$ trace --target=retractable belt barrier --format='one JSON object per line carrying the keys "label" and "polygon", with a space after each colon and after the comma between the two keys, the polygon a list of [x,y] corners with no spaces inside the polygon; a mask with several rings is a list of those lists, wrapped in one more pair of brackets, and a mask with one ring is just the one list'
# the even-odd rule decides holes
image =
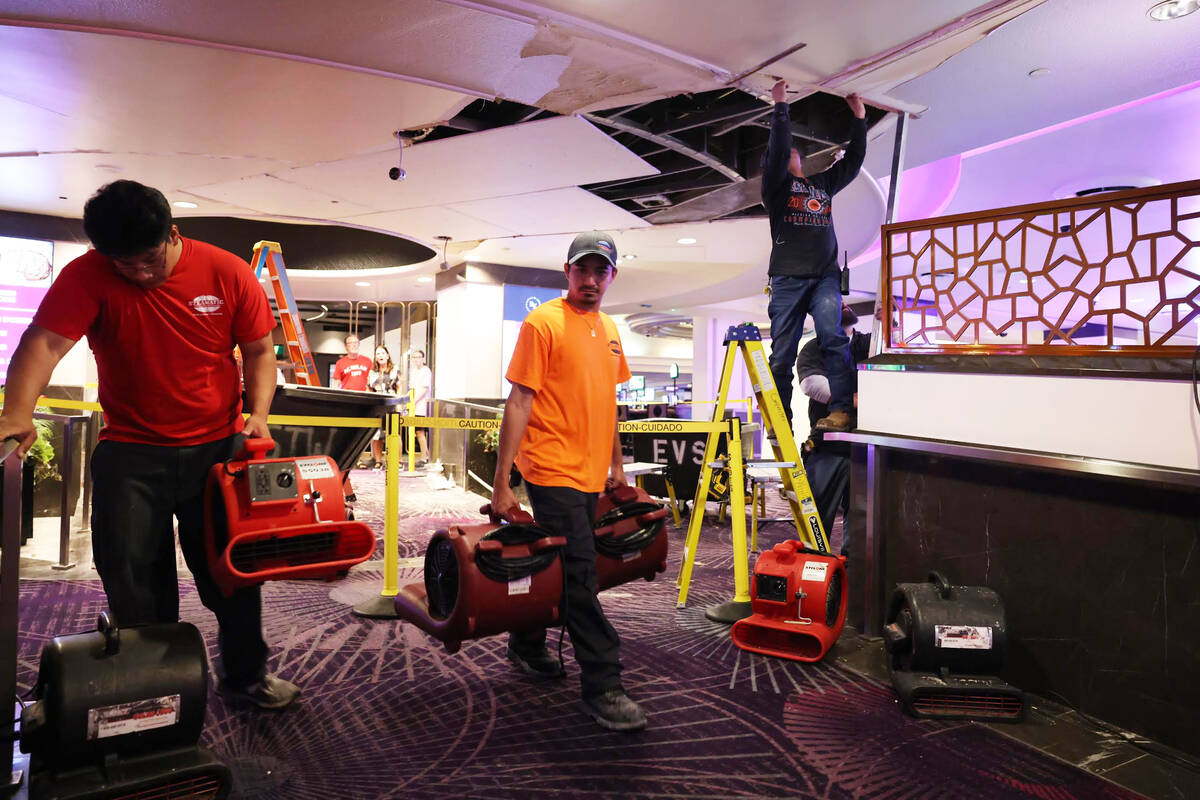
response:
{"label": "retractable belt barrier", "polygon": [[[411,472],[412,440],[413,428],[472,431],[499,430],[502,418],[453,418],[404,415],[391,413],[379,418],[270,415],[267,419],[268,424],[369,428],[383,427],[385,434],[385,448],[384,577],[380,595],[355,607],[353,611],[361,616],[395,618],[394,599],[399,593],[399,545],[398,530],[400,459],[400,430],[409,428]],[[735,426],[738,419],[724,420],[651,419],[620,422],[616,426],[620,433],[643,434],[688,433],[730,434],[740,454],[740,437]],[[94,411],[103,411],[99,403],[40,397],[37,406]],[[690,547],[685,546],[685,565],[677,582],[682,585],[678,607],[683,607],[690,573],[688,555],[694,555],[693,535],[688,535]],[[735,586],[740,588],[749,584],[749,571],[744,559],[735,559]],[[745,513],[743,492],[732,492],[731,497],[732,517],[744,519]],[[693,505],[691,514],[703,516],[704,507]],[[4,399],[0,392],[0,405]]]}

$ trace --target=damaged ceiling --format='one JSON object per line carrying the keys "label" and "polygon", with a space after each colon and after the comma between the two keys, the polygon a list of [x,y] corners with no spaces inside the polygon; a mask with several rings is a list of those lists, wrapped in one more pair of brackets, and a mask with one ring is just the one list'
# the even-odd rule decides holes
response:
{"label": "damaged ceiling", "polygon": [[[910,131],[910,167],[930,163],[1064,118],[1102,109],[1178,85],[1196,71],[1195,25],[1188,19],[1157,28],[1125,0],[899,0],[886,4],[777,0],[605,0],[360,0],[351,4],[296,0],[285,5],[225,0],[196,4],[109,0],[0,0],[0,208],[74,218],[97,185],[123,176],[161,187],[171,200],[196,203],[187,214],[350,226],[410,238],[440,252],[424,264],[375,272],[362,298],[432,296],[432,289],[414,283],[445,257],[554,268],[573,232],[594,227],[615,231],[622,251],[638,257],[623,266],[613,299],[632,308],[658,303],[701,305],[757,292],[768,244],[755,185],[771,82],[780,75],[798,90],[792,112],[801,150],[813,159],[831,156],[843,142],[848,115],[842,96],[857,90],[871,105],[867,169],[834,205],[839,237],[852,258],[870,245],[883,215],[878,179],[889,169],[892,108],[919,113]],[[305,274],[293,281],[298,293],[328,298],[331,289]],[[1037,65],[1052,68],[1033,101],[1024,74]],[[1120,42],[1126,70],[1104,69]],[[401,162],[409,177],[393,182],[386,175]],[[360,292],[338,284],[336,297]]]}

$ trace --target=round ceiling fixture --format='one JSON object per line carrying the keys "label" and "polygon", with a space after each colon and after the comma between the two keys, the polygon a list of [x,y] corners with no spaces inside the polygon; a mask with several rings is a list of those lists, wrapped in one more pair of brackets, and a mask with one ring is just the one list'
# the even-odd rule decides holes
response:
{"label": "round ceiling fixture", "polygon": [[1147,15],[1157,21],[1167,21],[1179,18],[1195,12],[1200,6],[1200,0],[1165,0],[1155,4],[1148,10]]}
{"label": "round ceiling fixture", "polygon": [[371,286],[371,283],[367,281],[356,281],[354,285],[358,287],[367,287]]}
{"label": "round ceiling fixture", "polygon": [[416,279],[418,283],[429,283],[433,281],[433,276],[421,276]]}
{"label": "round ceiling fixture", "polygon": [[677,239],[677,244],[684,245],[690,245],[698,243],[696,238],[690,237],[684,237]]}
{"label": "round ceiling fixture", "polygon": [[1054,199],[1063,199],[1087,196],[1107,192],[1161,185],[1162,181],[1148,176],[1126,175],[1104,175],[1095,177],[1080,179],[1059,186],[1052,192]]}
{"label": "round ceiling fixture", "polygon": [[185,209],[193,209],[198,208],[198,204],[194,202],[186,201],[175,201],[171,204],[175,207]]}

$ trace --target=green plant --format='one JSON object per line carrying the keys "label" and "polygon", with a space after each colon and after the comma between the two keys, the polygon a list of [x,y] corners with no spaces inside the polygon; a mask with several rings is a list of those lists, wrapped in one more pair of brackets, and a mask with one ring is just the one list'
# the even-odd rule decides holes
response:
{"label": "green plant", "polygon": [[35,418],[34,423],[37,434],[37,439],[28,451],[26,459],[34,465],[34,477],[36,482],[47,479],[57,479],[59,475],[58,467],[55,461],[55,451],[50,440],[53,429],[51,421]]}
{"label": "green plant", "polygon": [[485,430],[475,436],[476,442],[483,447],[484,452],[490,453],[498,450],[499,434],[499,429]]}

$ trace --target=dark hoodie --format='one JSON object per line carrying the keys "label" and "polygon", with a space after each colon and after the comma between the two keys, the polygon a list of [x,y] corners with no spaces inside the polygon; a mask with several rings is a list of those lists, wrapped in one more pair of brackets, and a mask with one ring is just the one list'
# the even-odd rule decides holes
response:
{"label": "dark hoodie", "polygon": [[770,259],[769,276],[786,275],[800,277],[818,277],[838,268],[838,245],[832,222],[831,197],[849,184],[857,174],[865,157],[866,137],[866,121],[855,118],[850,134],[850,141],[844,157],[828,169],[816,175],[797,178],[788,173],[792,137],[788,103],[775,103],[772,115],[771,130],[762,182],[762,199],[769,216],[773,244]]}

